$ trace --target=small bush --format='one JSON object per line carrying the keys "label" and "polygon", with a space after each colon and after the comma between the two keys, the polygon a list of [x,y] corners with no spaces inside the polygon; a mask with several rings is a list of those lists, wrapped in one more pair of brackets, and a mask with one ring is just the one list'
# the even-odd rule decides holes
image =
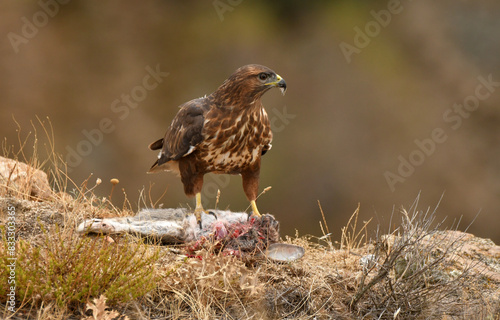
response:
{"label": "small bush", "polygon": [[[55,302],[60,306],[71,305],[77,303],[85,303],[92,297],[99,297],[102,293],[112,302],[124,302],[132,300],[145,294],[154,287],[154,273],[152,269],[159,256],[159,249],[149,250],[145,244],[123,244],[111,243],[101,237],[82,237],[57,231],[53,234],[45,232],[43,236],[43,243],[38,245],[22,240],[18,241],[16,269],[16,291],[18,301],[44,302]],[[7,262],[7,249],[3,246],[0,255],[0,260]],[[7,283],[7,271],[4,267],[0,276],[1,283]],[[6,296],[2,294],[2,300]]]}
{"label": "small bush", "polygon": [[375,250],[364,257],[363,270],[360,283],[349,304],[351,310],[366,315],[377,315],[378,319],[392,319],[398,316],[407,319],[421,317],[428,319],[444,316],[465,316],[470,319],[480,309],[481,299],[470,298],[466,304],[460,297],[464,294],[464,288],[469,288],[473,293],[476,279],[469,273],[473,265],[466,266],[461,270],[454,273],[449,271],[458,269],[458,253],[461,249],[463,234],[457,238],[452,231],[440,231],[441,222],[432,227],[435,222],[435,212],[416,210],[416,203],[409,212],[402,208],[401,215],[401,225],[388,235],[377,235]]}

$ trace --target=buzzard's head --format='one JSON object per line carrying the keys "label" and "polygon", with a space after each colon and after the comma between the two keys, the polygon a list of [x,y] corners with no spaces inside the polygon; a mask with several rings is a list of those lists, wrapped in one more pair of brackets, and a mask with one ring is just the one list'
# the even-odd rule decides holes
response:
{"label": "buzzard's head", "polygon": [[264,93],[273,87],[278,87],[284,96],[287,86],[285,81],[283,78],[267,67],[261,65],[251,64],[238,68],[219,88],[215,93],[228,102],[251,100],[259,99]]}
{"label": "buzzard's head", "polygon": [[246,85],[250,88],[255,92],[265,92],[271,88],[276,87],[280,88],[281,92],[284,94],[287,88],[285,80],[283,78],[267,67],[260,65],[253,64],[251,65],[247,65],[239,68],[235,72],[228,80],[232,78],[236,81],[240,81]]}

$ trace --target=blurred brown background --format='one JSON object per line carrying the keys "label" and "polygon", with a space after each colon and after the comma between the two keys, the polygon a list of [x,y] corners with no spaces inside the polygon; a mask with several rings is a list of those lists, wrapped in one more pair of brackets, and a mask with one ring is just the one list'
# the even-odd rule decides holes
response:
{"label": "blurred brown background", "polygon": [[[281,222],[283,234],[306,233],[321,236],[319,200],[335,238],[359,202],[362,220],[375,217],[372,227],[379,223],[386,226],[393,209],[409,206],[421,191],[420,208],[434,207],[445,193],[437,211],[439,221],[447,217],[446,226],[463,215],[460,229],[464,229],[479,214],[469,231],[500,242],[500,64],[500,4],[496,0],[468,1],[243,1],[239,0],[193,1],[26,1],[8,0],[0,2],[0,22],[2,33],[0,44],[0,134],[11,144],[18,144],[12,114],[27,134],[35,117],[50,117],[54,129],[57,152],[69,159],[72,179],[80,183],[93,172],[92,182],[99,177],[104,181],[95,191],[105,197],[111,190],[110,178],[118,178],[133,205],[138,205],[139,190],[152,184],[152,196],[157,199],[167,187],[164,206],[193,205],[183,194],[180,179],[170,174],[146,175],[157,154],[147,149],[149,143],[162,136],[181,103],[212,92],[237,68],[248,63],[259,63],[270,67],[286,79],[289,91],[283,98],[277,89],[265,95],[264,104],[274,122],[275,136],[272,150],[264,158],[260,185],[274,187],[258,200],[260,211],[274,213]],[[243,211],[248,205],[238,176],[206,176],[204,197],[207,207],[213,207],[217,188],[221,189],[220,206]],[[115,190],[114,202],[120,206],[123,196]]]}

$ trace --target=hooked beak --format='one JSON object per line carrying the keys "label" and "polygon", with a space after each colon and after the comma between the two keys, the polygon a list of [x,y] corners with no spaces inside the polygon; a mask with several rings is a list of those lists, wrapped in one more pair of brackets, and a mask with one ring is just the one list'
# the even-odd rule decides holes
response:
{"label": "hooked beak", "polygon": [[287,85],[285,81],[281,76],[277,75],[276,76],[276,80],[265,84],[277,87],[280,89],[282,94],[285,95],[286,89],[287,89]]}

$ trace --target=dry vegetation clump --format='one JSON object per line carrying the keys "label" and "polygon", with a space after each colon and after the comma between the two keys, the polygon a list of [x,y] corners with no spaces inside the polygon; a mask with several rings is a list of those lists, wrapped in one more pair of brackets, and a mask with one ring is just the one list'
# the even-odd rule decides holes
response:
{"label": "dry vegetation clump", "polygon": [[454,231],[439,231],[440,224],[431,227],[435,221],[435,212],[430,213],[417,210],[418,197],[410,213],[402,208],[400,225],[389,234],[377,236],[374,248],[371,253],[363,257],[361,261],[363,267],[360,283],[350,302],[350,309],[364,315],[372,315],[379,319],[392,319],[396,316],[406,319],[419,318],[438,319],[445,316],[472,319],[480,315],[488,314],[488,308],[480,295],[481,285],[477,280],[478,275],[471,272],[476,263],[461,265],[457,262],[463,243],[462,239],[467,234],[463,233],[458,237],[454,237]]}
{"label": "dry vegetation clump", "polygon": [[[48,163],[25,158],[9,149],[11,158],[20,159],[38,169],[43,162],[54,190],[50,197],[41,199],[34,197],[29,183],[12,185],[8,179],[0,180],[0,207],[1,235],[4,245],[0,246],[0,301],[4,307],[0,311],[0,318],[7,319],[287,319],[500,319],[500,248],[491,242],[454,230],[442,230],[441,223],[435,223],[435,212],[417,210],[417,202],[410,208],[392,216],[396,226],[384,233],[379,231],[369,239],[366,224],[358,226],[359,207],[341,231],[341,243],[333,243],[325,218],[321,226],[325,234],[319,238],[308,236],[285,237],[282,241],[305,247],[305,257],[289,263],[275,263],[262,258],[244,260],[217,250],[216,244],[209,241],[195,253],[187,256],[183,246],[170,247],[147,243],[137,237],[120,235],[87,237],[76,234],[76,227],[83,219],[131,215],[130,205],[118,210],[107,198],[96,197],[94,191],[101,183],[98,179],[93,187],[88,187],[89,179],[78,185],[69,180],[56,156],[52,154],[52,169],[46,168]],[[5,224],[9,206],[16,209],[16,313],[11,313],[6,306],[8,267]]]}
{"label": "dry vegetation clump", "polygon": [[177,319],[213,319],[223,317],[230,319],[236,319],[263,318],[262,297],[265,291],[264,283],[259,281],[260,270],[247,267],[243,261],[233,255],[214,254],[209,251],[200,252],[199,256],[189,258],[175,257],[170,256],[175,260],[158,267],[161,280],[158,283],[157,293],[158,305],[162,305],[166,312],[162,316],[171,316],[175,314]]}
{"label": "dry vegetation clump", "polygon": [[[34,243],[24,240],[19,240],[18,244],[16,274],[17,294],[21,297],[25,297],[35,303],[46,301],[53,301],[59,306],[70,306],[75,303],[85,303],[92,297],[97,297],[103,294],[111,301],[115,302],[120,301],[126,302],[141,296],[151,290],[154,285],[154,263],[158,258],[158,250],[151,252],[147,246],[136,243],[127,242],[118,244],[111,243],[105,238],[84,238],[57,228],[52,233],[44,233],[42,244]],[[7,279],[2,274],[0,280],[6,283]],[[0,292],[2,296],[8,292]]]}
{"label": "dry vegetation clump", "polygon": [[[2,241],[0,248],[0,259],[4,267],[0,268],[0,301],[5,302],[11,286],[7,286],[10,272],[7,267],[12,261],[8,250],[7,217],[10,212],[14,213],[16,243],[15,248],[15,272],[16,298],[18,311],[13,317],[33,316],[33,310],[38,310],[38,318],[47,313],[64,314],[82,310],[86,302],[103,294],[110,303],[131,301],[152,290],[155,285],[154,278],[156,274],[153,270],[161,252],[158,247],[144,244],[141,239],[123,238],[115,241],[108,237],[82,237],[76,233],[76,227],[83,218],[116,216],[118,212],[128,214],[127,209],[119,210],[113,206],[109,199],[96,197],[93,190],[102,182],[98,179],[93,187],[88,188],[89,178],[78,186],[71,181],[65,171],[65,165],[54,152],[50,132],[43,122],[39,121],[49,141],[46,152],[50,155],[45,161],[39,161],[37,127],[33,126],[35,134],[24,139],[19,138],[20,150],[15,152],[15,148],[3,144],[4,155],[15,160],[2,158],[2,169],[11,171],[2,172],[0,183],[0,218],[2,222],[0,237]],[[48,177],[40,168],[48,168],[49,178],[52,182],[52,188],[39,177]],[[30,144],[32,142],[33,152],[29,159],[24,150]],[[9,315],[6,308],[2,315]],[[45,190],[41,198],[39,190]]]}

